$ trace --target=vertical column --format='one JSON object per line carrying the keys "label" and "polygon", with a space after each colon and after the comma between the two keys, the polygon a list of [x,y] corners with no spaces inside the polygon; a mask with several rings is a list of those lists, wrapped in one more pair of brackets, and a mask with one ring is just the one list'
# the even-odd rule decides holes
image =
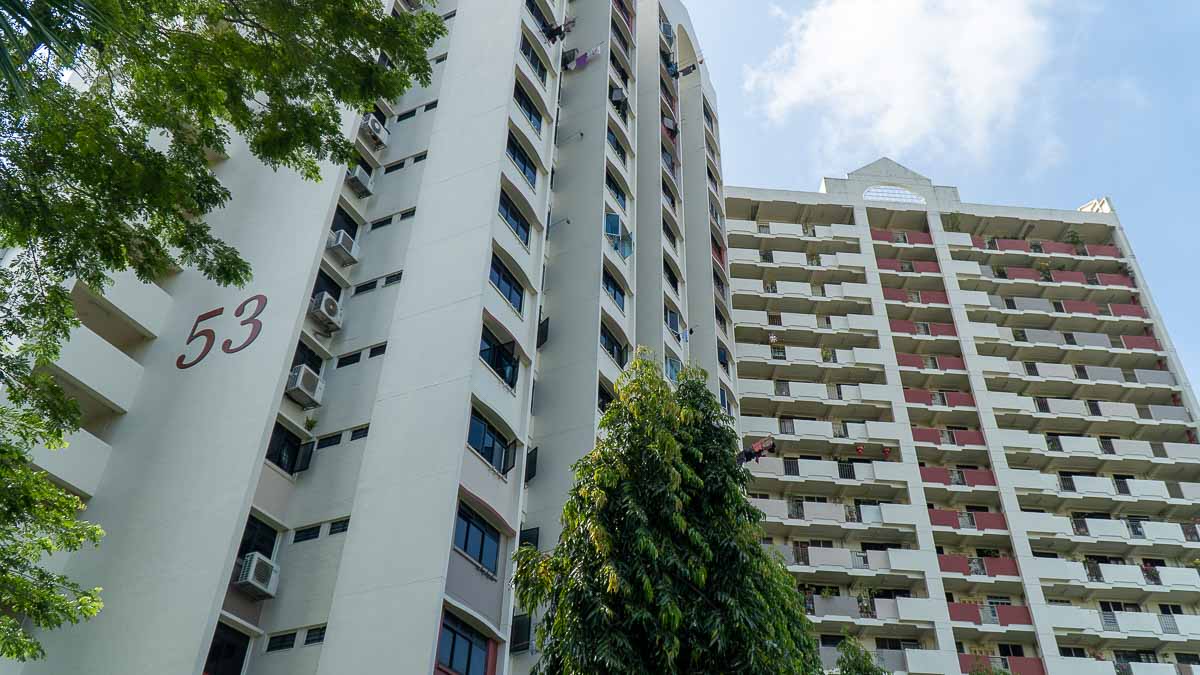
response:
{"label": "vertical column", "polygon": [[[935,548],[932,527],[924,513],[927,508],[927,501],[920,476],[917,450],[909,429],[911,429],[895,347],[882,291],[882,284],[870,231],[867,209],[861,205],[854,208],[854,219],[859,228],[859,244],[865,263],[867,283],[870,289],[872,310],[879,339],[879,347],[885,358],[884,364],[889,398],[894,420],[900,429],[899,450],[902,462],[912,470],[907,472],[909,503],[922,514],[917,516],[915,525],[918,550],[933,552]],[[947,612],[942,619],[934,622],[936,649],[940,651],[954,651],[954,639]],[[932,565],[925,571],[927,592],[930,598],[945,598],[945,590],[935,556]]]}
{"label": "vertical column", "polygon": [[965,362],[980,424],[985,439],[990,464],[996,480],[1002,511],[1008,526],[1011,546],[1018,563],[1025,600],[1033,617],[1038,645],[1043,657],[1058,655],[1058,650],[1053,631],[1040,609],[1046,605],[1038,578],[1030,573],[1032,554],[1025,525],[1010,476],[1004,447],[1001,438],[974,339],[974,332],[964,304],[964,295],[958,284],[953,260],[938,211],[929,211],[929,224],[946,292],[950,300],[952,315],[957,328],[962,355]]}

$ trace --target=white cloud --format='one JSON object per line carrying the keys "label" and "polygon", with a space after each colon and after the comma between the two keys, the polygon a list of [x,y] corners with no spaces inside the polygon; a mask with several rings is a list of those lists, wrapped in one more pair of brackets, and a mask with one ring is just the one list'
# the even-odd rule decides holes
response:
{"label": "white cloud", "polygon": [[[862,155],[863,151],[900,156],[918,146],[922,151],[965,151],[977,162],[985,161],[1003,134],[1013,129],[1020,109],[1029,96],[1037,99],[1039,80],[1052,53],[1050,19],[1039,0],[819,0],[811,7],[795,15],[772,4],[771,15],[785,24],[785,38],[761,67],[746,67],[746,91],[770,120],[783,123],[796,112],[814,116],[814,133],[823,134],[818,146],[826,153]],[[1050,146],[1045,160],[1053,161],[1063,148]]]}

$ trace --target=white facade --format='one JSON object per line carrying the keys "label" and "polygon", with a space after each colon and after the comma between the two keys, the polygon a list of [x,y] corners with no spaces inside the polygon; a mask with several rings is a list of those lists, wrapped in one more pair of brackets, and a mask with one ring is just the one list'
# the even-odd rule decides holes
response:
{"label": "white facade", "polygon": [[[714,292],[714,279],[725,279],[723,210],[715,94],[697,58],[688,16],[677,1],[440,0],[449,33],[430,50],[434,81],[345,124],[363,159],[352,171],[325,165],[320,184],[264,168],[237,142],[213,168],[234,194],[228,206],[208,219],[215,234],[237,247],[254,267],[254,280],[244,289],[220,288],[187,269],[147,286],[126,275],[101,294],[79,285],[74,292],[82,321],[55,369],[85,411],[83,428],[62,452],[37,451],[35,462],[88,503],[87,516],[109,532],[101,547],[55,561],[85,586],[103,586],[106,608],[93,622],[39,634],[50,657],[41,663],[0,663],[0,673],[273,675],[449,672],[438,651],[469,660],[469,673],[521,673],[531,663],[522,644],[512,654],[511,556],[520,539],[551,546],[574,462],[593,447],[602,391],[609,391],[637,343],[705,366],[732,406],[731,344],[712,317],[730,315],[728,294]],[[691,333],[665,331],[665,306],[673,307]],[[660,180],[668,182],[676,206],[666,208]],[[618,237],[606,235],[607,213],[618,223]],[[676,169],[664,169],[664,147]]]}
{"label": "white facade", "polygon": [[754,477],[751,495],[765,515],[769,547],[779,550],[803,590],[829,667],[842,629],[850,629],[894,672],[958,674],[985,659],[1016,674],[1185,673],[1200,653],[1200,576],[1193,564],[1200,542],[1195,523],[1200,485],[1200,450],[1196,433],[1196,401],[1115,213],[1106,199],[1070,211],[963,204],[955,188],[943,187],[885,158],[810,192],[729,188],[727,202],[742,434],[746,446],[772,437],[775,450],[748,466]]}

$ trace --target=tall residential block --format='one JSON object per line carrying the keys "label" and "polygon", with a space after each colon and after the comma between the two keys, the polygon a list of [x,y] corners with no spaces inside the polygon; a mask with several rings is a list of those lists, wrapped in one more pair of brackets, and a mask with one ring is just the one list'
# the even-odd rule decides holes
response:
{"label": "tall residential block", "polygon": [[[30,675],[336,675],[380,672],[485,675],[527,672],[534,615],[512,603],[511,558],[519,543],[553,547],[574,462],[594,446],[598,417],[637,344],[651,348],[669,376],[688,360],[704,365],[730,411],[735,397],[716,100],[687,13],[677,0],[439,0],[449,33],[429,50],[434,80],[363,115],[346,112],[344,130],[359,152],[355,166],[322,166],[320,183],[264,168],[238,139],[212,167],[234,198],[206,220],[255,268],[247,288],[220,288],[187,268],[145,285],[123,274],[107,289],[71,288],[82,324],[65,347],[54,372],[84,410],[83,427],[65,451],[37,451],[35,463],[88,504],[87,516],[109,532],[100,548],[54,558],[51,564],[85,585],[104,587],[105,611],[86,624],[38,633],[49,658],[28,664],[0,662],[0,673]],[[386,3],[389,12],[419,11],[419,0]]]}
{"label": "tall residential block", "polygon": [[1073,211],[975,204],[886,158],[839,179],[826,178],[818,192],[728,188],[727,199],[741,432],[744,444],[766,453],[750,464],[753,500],[765,514],[766,546],[779,552],[796,579],[820,639],[823,662],[832,669],[843,630],[858,636],[886,671],[929,674],[966,673],[984,664],[1018,675],[1187,674],[1200,662],[1200,451],[1196,430],[1197,403],[1116,214],[1104,198]]}

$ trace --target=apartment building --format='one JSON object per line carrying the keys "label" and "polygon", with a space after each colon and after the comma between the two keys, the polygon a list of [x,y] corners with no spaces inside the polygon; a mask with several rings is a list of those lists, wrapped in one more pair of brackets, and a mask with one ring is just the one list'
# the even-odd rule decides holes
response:
{"label": "apartment building", "polygon": [[[363,115],[346,113],[345,130],[360,154],[354,167],[323,166],[321,183],[264,168],[238,140],[212,166],[234,199],[208,219],[216,234],[239,249],[255,268],[254,281],[244,289],[222,288],[185,269],[146,285],[125,274],[101,293],[80,284],[72,289],[81,321],[54,371],[84,409],[83,427],[65,451],[37,451],[36,464],[88,503],[87,516],[109,532],[102,545],[52,562],[86,586],[103,586],[106,608],[96,620],[39,635],[50,657],[41,663],[0,663],[2,673],[63,674],[337,675],[378,671],[467,675],[526,672],[530,663],[530,613],[512,604],[511,557],[519,543],[553,546],[573,463],[593,447],[598,417],[636,344],[655,349],[670,376],[690,360],[714,373],[713,386],[732,411],[735,398],[716,99],[679,0],[439,0],[449,33],[429,50],[434,80]],[[420,10],[419,0],[403,0],[387,11]]]}
{"label": "apartment building", "polygon": [[745,445],[767,450],[759,461],[746,464],[753,475],[752,498],[765,514],[766,546],[779,551],[803,591],[827,667],[833,667],[842,630],[856,634],[890,672],[963,673],[985,663],[1018,675],[1191,673],[1200,660],[1200,535],[1197,530],[1200,460],[1195,418],[1197,403],[1112,205],[1102,198],[1073,211],[963,203],[956,188],[940,186],[886,158],[837,179],[826,178],[817,193],[729,187],[727,201],[741,430]]}

